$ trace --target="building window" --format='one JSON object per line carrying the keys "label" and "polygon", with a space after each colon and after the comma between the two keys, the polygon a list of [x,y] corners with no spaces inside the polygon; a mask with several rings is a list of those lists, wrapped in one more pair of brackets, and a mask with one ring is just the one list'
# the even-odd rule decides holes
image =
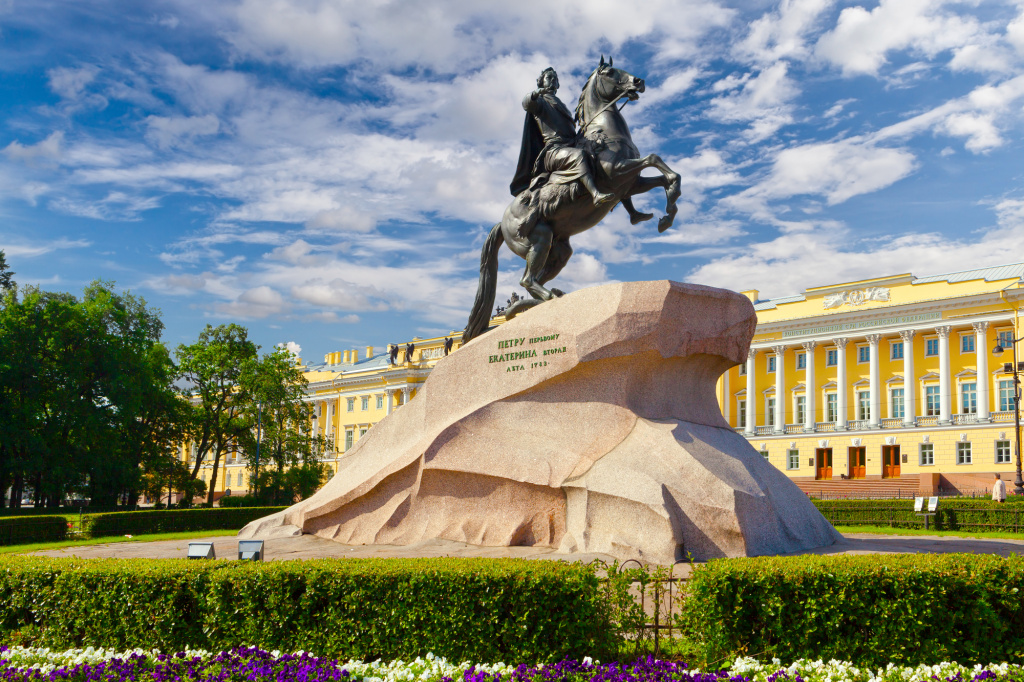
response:
{"label": "building window", "polygon": [[379,409],[383,409],[384,405],[384,396],[382,395],[377,395],[376,398],[376,408]]}
{"label": "building window", "polygon": [[775,422],[775,411],[776,401],[774,397],[770,397],[767,401],[766,418],[766,425],[773,425]]}
{"label": "building window", "polygon": [[369,396],[362,396],[361,401],[361,411],[365,411],[369,409]]}
{"label": "building window", "polygon": [[1013,330],[1008,330],[1006,331],[1001,331],[997,332],[997,342],[999,346],[1005,349],[1010,349],[1013,344]]}
{"label": "building window", "polygon": [[902,341],[898,341],[890,343],[890,355],[891,359],[896,360],[904,358],[904,345]]}
{"label": "building window", "polygon": [[361,438],[367,433],[368,429],[368,427],[364,427],[360,428],[359,433],[360,438]]}
{"label": "building window", "polygon": [[239,470],[237,477],[237,486],[240,487],[243,485],[243,473]]}
{"label": "building window", "polygon": [[826,349],[826,366],[836,366],[838,363],[838,349]]}
{"label": "building window", "polygon": [[769,451],[766,449],[764,449],[760,451],[765,460],[768,461],[769,459]]}
{"label": "building window", "polygon": [[927,386],[925,389],[925,415],[931,416],[940,414],[940,386]]}
{"label": "building window", "polygon": [[870,346],[857,346],[857,363],[866,363],[870,361]]}
{"label": "building window", "polygon": [[975,336],[972,334],[966,334],[961,337],[961,353],[975,353]]}
{"label": "building window", "polygon": [[738,367],[738,372],[739,376],[745,376],[747,372],[746,369],[746,363],[741,363]]}
{"label": "building window", "polygon": [[894,388],[891,392],[892,404],[891,417],[903,419],[905,417],[904,400],[904,389],[900,388]]}
{"label": "building window", "polygon": [[961,385],[961,413],[966,414],[977,414],[977,386],[976,382],[966,382]]}
{"label": "building window", "polygon": [[857,393],[858,399],[858,420],[866,420],[870,419],[870,391],[861,391]]}
{"label": "building window", "polygon": [[1009,411],[1014,409],[1014,397],[1013,380],[1001,380],[999,383],[999,397],[1000,411]]}
{"label": "building window", "polygon": [[348,398],[347,401],[347,411],[349,412],[353,412],[355,407],[355,398]]}
{"label": "building window", "polygon": [[742,399],[737,402],[737,422],[739,427],[746,427],[746,399]]}
{"label": "building window", "polygon": [[796,357],[797,369],[806,369],[806,353],[798,353]]}
{"label": "building window", "polygon": [[934,465],[934,445],[930,443],[922,443],[920,446],[920,465],[926,466],[929,465]]}
{"label": "building window", "polygon": [[796,416],[795,420],[797,424],[801,424],[805,423],[806,397],[804,396],[796,396]]}
{"label": "building window", "polygon": [[825,395],[826,405],[826,422],[836,422],[838,413],[837,402],[837,394],[833,393]]}
{"label": "building window", "polygon": [[767,359],[767,373],[774,373],[776,370],[776,356],[769,356]]}
{"label": "building window", "polygon": [[795,449],[791,449],[787,451],[787,469],[791,470],[798,469],[800,465],[799,462],[799,450]]}
{"label": "building window", "polygon": [[925,340],[925,356],[937,356],[939,353],[939,338],[931,338]]}
{"label": "building window", "polygon": [[1008,464],[1011,462],[1010,441],[1006,440],[1003,440],[995,442],[995,451],[996,455],[995,459],[995,463],[1000,464]]}
{"label": "building window", "polygon": [[346,430],[345,441],[345,449],[346,451],[353,446],[354,438],[354,434],[353,430],[349,429],[350,430]]}
{"label": "building window", "polygon": [[971,442],[958,442],[956,450],[957,454],[957,464],[972,464],[972,457]]}

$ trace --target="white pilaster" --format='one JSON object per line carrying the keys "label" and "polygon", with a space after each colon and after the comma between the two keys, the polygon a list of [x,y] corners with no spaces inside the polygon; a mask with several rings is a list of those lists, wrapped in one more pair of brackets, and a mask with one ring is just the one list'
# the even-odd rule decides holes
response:
{"label": "white pilaster", "polygon": [[879,343],[881,336],[878,334],[870,334],[866,337],[869,343],[869,380],[870,410],[868,422],[868,428],[874,429],[879,427],[880,407],[880,379],[879,356]]}
{"label": "white pilaster", "polygon": [[975,341],[978,409],[977,414],[979,422],[987,422],[990,418],[989,386],[990,382],[988,365],[987,332],[988,322],[977,322],[972,325],[975,332]]}
{"label": "white pilaster", "polygon": [[845,349],[847,344],[847,338],[835,338],[833,341],[837,348],[838,353],[837,364],[837,414],[836,431],[846,430],[847,426],[847,397],[848,393],[846,359],[846,353]]}
{"label": "white pilaster", "polygon": [[899,333],[903,342],[904,414],[904,426],[914,426],[916,422],[916,407],[917,385],[914,373],[914,351],[913,342],[915,334],[915,330],[904,330]]}
{"label": "white pilaster", "polygon": [[755,387],[755,359],[757,351],[753,348],[749,348],[746,369],[746,414],[745,433],[748,435],[754,435],[756,422],[756,406],[757,402],[754,395]]}
{"label": "white pilaster", "polygon": [[805,389],[805,415],[804,432],[814,432],[816,419],[816,402],[817,389],[815,378],[815,355],[816,341],[809,341],[802,344],[804,350],[806,354]]}
{"label": "white pilaster", "polygon": [[950,326],[936,327],[939,343],[940,411],[939,424],[948,424],[951,420],[951,386],[949,348],[949,338]]}
{"label": "white pilaster", "polygon": [[775,433],[783,433],[785,429],[785,408],[786,404],[785,381],[785,347],[781,345],[772,347],[776,357],[776,379],[774,427]]}
{"label": "white pilaster", "polygon": [[406,386],[401,389],[403,394],[403,405],[408,403],[410,399],[411,393],[411,387]]}
{"label": "white pilaster", "polygon": [[395,390],[393,389],[385,389],[386,402],[386,415],[391,415],[393,408],[394,396]]}

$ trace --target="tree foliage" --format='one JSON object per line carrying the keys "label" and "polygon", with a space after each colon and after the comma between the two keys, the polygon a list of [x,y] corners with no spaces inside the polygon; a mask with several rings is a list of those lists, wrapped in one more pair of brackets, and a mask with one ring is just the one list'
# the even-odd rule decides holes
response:
{"label": "tree foliage", "polygon": [[19,300],[14,289],[7,290],[0,311],[0,424],[0,490],[11,488],[11,506],[19,506],[22,495],[30,489],[36,504],[58,505],[67,497],[78,494],[92,498],[92,504],[109,505],[120,499],[135,499],[141,489],[143,472],[173,457],[172,444],[179,436],[183,411],[172,385],[177,375],[169,354],[159,340],[163,328],[158,311],[148,308],[144,300],[129,293],[116,293],[112,282],[96,281],[85,289],[81,298],[25,287]]}

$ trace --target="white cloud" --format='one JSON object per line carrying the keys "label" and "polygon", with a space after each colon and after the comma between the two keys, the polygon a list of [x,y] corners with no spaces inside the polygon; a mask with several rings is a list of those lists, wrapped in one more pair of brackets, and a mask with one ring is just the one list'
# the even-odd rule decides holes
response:
{"label": "white cloud", "polygon": [[800,93],[794,82],[787,76],[788,64],[784,61],[779,61],[767,67],[749,79],[744,78],[740,89],[712,100],[709,109],[709,116],[716,120],[728,123],[741,122],[750,122],[751,126],[745,136],[752,142],[759,142],[771,136],[780,128],[792,122],[792,109],[790,100]]}
{"label": "white cloud", "polygon": [[96,66],[89,65],[76,68],[70,68],[60,67],[51,69],[47,72],[50,88],[54,93],[67,100],[76,100],[80,98],[88,85],[95,80],[99,70]]}
{"label": "white cloud", "polygon": [[64,131],[55,131],[43,140],[33,145],[24,145],[16,140],[11,142],[2,150],[5,155],[12,160],[30,163],[41,161],[59,161],[62,156],[62,147],[64,139]]}
{"label": "white cloud", "polygon": [[277,347],[283,348],[296,357],[301,355],[301,345],[296,342],[292,341],[288,341],[283,343],[277,344]]}
{"label": "white cloud", "polygon": [[4,251],[9,261],[15,257],[36,257],[50,253],[59,249],[76,249],[91,246],[92,242],[85,240],[72,240],[61,238],[47,242],[37,243],[27,242],[20,239],[16,240],[9,238],[0,237],[0,250]]}
{"label": "white cloud", "polygon": [[911,268],[918,277],[1004,263],[1008,260],[1005,244],[1024,244],[1024,200],[1006,199],[993,206],[998,218],[996,226],[955,238],[937,233],[904,234],[888,240],[858,240],[853,230],[833,225],[830,229],[796,234],[784,234],[770,241],[749,243],[741,253],[733,252],[694,269],[687,277],[688,281],[740,290],[751,288],[760,289],[762,298],[794,295],[808,287],[906,272]]}
{"label": "white cloud", "polygon": [[828,9],[834,4],[834,0],[780,0],[777,10],[765,13],[762,17],[752,22],[746,38],[737,44],[735,49],[736,55],[756,63],[769,64],[785,58],[803,59],[809,55],[809,49],[806,43],[807,36],[815,27],[824,11]]}
{"label": "white cloud", "polygon": [[871,12],[860,6],[848,7],[842,10],[835,28],[821,37],[815,47],[818,56],[840,67],[845,75],[869,74],[875,76],[886,63],[890,52],[906,50],[932,58],[941,52],[970,45],[983,31],[975,19],[941,11],[944,3],[931,0],[881,0]]}
{"label": "white cloud", "polygon": [[740,209],[755,212],[764,211],[765,201],[803,195],[824,196],[829,205],[841,203],[854,196],[872,192],[889,186],[911,173],[917,165],[914,155],[908,150],[879,146],[858,137],[837,142],[805,144],[782,150],[775,157],[769,173],[761,182],[738,194],[725,199],[725,203]]}
{"label": "white cloud", "polygon": [[199,136],[215,135],[221,128],[217,117],[212,114],[207,114],[203,116],[178,117],[148,116],[145,121],[148,127],[147,138],[159,147],[165,149],[176,145],[184,141],[190,141]]}

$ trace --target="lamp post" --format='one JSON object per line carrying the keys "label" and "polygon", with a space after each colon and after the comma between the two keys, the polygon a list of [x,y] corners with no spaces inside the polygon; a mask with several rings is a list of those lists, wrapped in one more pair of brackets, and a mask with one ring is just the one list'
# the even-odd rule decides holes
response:
{"label": "lamp post", "polygon": [[[1012,373],[1013,377],[1016,451],[1016,474],[1014,495],[1024,495],[1024,478],[1022,478],[1021,445],[1020,416],[1020,400],[1021,396],[1018,361],[1017,357],[1016,346],[1019,341],[1024,340],[1024,336],[1012,339],[1011,344],[1013,354]],[[993,350],[993,355],[1000,356],[1005,349],[998,341]],[[1004,373],[1009,371],[1004,363]]]}
{"label": "lamp post", "polygon": [[258,404],[258,414],[257,437],[256,451],[255,460],[254,479],[252,482],[253,492],[254,497],[258,496],[259,457],[260,451],[260,446],[262,438],[261,429],[262,405],[262,400]]}

